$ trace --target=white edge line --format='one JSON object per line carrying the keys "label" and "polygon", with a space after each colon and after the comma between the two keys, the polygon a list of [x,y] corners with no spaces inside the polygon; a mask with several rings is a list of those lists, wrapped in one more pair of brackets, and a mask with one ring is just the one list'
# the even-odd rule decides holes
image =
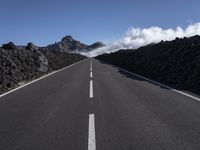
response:
{"label": "white edge line", "polygon": [[73,64],[70,65],[61,69],[54,71],[39,78],[29,82],[23,85],[16,88],[5,93],[0,95],[0,98],[7,95],[20,89],[29,85],[42,79],[54,74],[64,70],[73,66],[82,62],[83,61],[87,60],[88,59],[83,59],[85,60],[82,60]]}
{"label": "white edge line", "polygon": [[95,118],[94,114],[89,114],[89,120],[88,135],[88,150],[96,150],[96,144],[95,129]]}
{"label": "white edge line", "polygon": [[136,76],[143,79],[151,82],[166,88],[178,93],[183,95],[189,97],[198,101],[200,101],[200,98],[196,97],[181,91],[175,89],[160,83],[156,81],[152,80],[140,75],[134,73],[124,69],[117,66],[115,67],[120,68],[118,69],[122,70],[128,73]]}
{"label": "white edge line", "polygon": [[90,80],[90,93],[89,94],[90,98],[93,98],[93,82],[94,81]]}

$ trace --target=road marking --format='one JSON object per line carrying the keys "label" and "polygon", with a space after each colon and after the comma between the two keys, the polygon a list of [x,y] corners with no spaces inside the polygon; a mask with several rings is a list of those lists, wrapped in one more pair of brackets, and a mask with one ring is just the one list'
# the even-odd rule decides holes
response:
{"label": "road marking", "polygon": [[80,61],[68,66],[53,72],[43,76],[39,78],[29,82],[23,85],[16,88],[5,93],[0,95],[0,98],[9,94],[18,90],[27,86],[40,80],[52,75],[59,72],[71,67],[82,62],[83,61],[87,60],[88,59],[83,59],[85,60]]}
{"label": "road marking", "polygon": [[90,80],[90,90],[89,94],[90,98],[93,98],[93,82],[94,81]]}
{"label": "road marking", "polygon": [[89,114],[89,121],[88,136],[88,150],[96,150],[96,145],[95,130],[95,118],[94,114]]}
{"label": "road marking", "polygon": [[189,97],[198,101],[200,101],[200,98],[197,97],[189,94],[175,89],[160,83],[156,81],[152,80],[140,75],[134,73],[124,69],[117,66],[115,67],[120,68],[118,69],[122,70],[132,75],[134,75],[147,81],[154,83],[158,85],[166,88],[178,93],[183,95]]}
{"label": "road marking", "polygon": [[90,71],[92,71],[92,59],[90,62]]}
{"label": "road marking", "polygon": [[94,77],[93,76],[92,72],[90,72],[90,78]]}
{"label": "road marking", "polygon": [[92,59],[90,62],[90,66],[92,69]]}

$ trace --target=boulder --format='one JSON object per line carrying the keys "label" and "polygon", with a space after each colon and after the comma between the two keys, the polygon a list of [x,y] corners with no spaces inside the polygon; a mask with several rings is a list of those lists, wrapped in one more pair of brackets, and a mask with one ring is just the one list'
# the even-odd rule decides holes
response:
{"label": "boulder", "polygon": [[3,43],[2,48],[6,50],[12,50],[16,49],[16,47],[14,43],[12,42],[8,42],[10,43],[4,44]]}
{"label": "boulder", "polygon": [[28,43],[26,47],[26,50],[37,50],[39,48],[36,46],[32,43]]}

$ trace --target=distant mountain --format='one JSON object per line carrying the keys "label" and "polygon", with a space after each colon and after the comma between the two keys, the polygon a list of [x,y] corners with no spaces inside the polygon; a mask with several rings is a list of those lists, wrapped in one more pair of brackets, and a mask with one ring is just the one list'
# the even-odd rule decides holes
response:
{"label": "distant mountain", "polygon": [[91,51],[98,48],[105,46],[102,42],[97,42],[91,45],[86,48],[87,51]]}
{"label": "distant mountain", "polygon": [[[78,53],[91,51],[98,48],[105,46],[102,42],[96,42],[91,45],[88,45],[80,42],[80,41],[73,39],[73,37],[68,35],[68,36],[63,37],[60,42],[55,42],[54,44],[50,44],[46,46],[42,47],[37,46],[30,42],[27,46],[23,45],[16,45],[16,48],[19,49],[40,49],[53,51],[57,51],[73,53],[73,52]],[[9,46],[11,46],[13,45],[11,41],[8,45]],[[8,46],[7,45],[3,45],[6,46]]]}
{"label": "distant mountain", "polygon": [[[88,52],[101,47],[105,46],[104,44],[100,42],[96,42],[91,45],[89,45],[82,43],[79,41],[74,39],[70,36],[66,36],[62,38],[61,41],[42,47],[35,45],[32,43],[31,42],[26,45],[16,45],[12,42],[7,43],[2,45],[0,48],[0,53],[2,49],[3,50],[9,50],[8,52],[18,53],[19,51],[19,56],[21,59],[25,59],[23,55],[22,57],[20,54],[21,52],[24,53],[29,52],[38,53],[38,58],[40,54],[41,55],[40,59],[44,57],[43,56],[45,53],[49,58],[50,66],[56,66],[52,69],[54,70],[59,68],[57,66],[61,66],[63,67],[65,65],[59,65],[61,64],[65,64],[66,62],[61,58],[60,57],[65,56],[71,56],[74,52],[74,56],[80,56],[77,54],[81,54],[80,55],[81,58],[85,58],[85,56],[81,56],[82,55],[84,55],[84,52]],[[55,59],[59,60],[59,57],[61,61],[55,62],[56,64],[51,63],[52,61],[53,63]],[[30,56],[27,55],[27,57],[33,57],[31,53]],[[0,66],[1,68],[1,63],[5,63],[0,61]],[[2,71],[0,67],[0,75]],[[0,94],[1,92],[1,84],[0,86]],[[54,55],[59,55],[58,57]],[[1,82],[1,77],[0,79],[0,84]],[[0,57],[1,59],[1,55]]]}
{"label": "distant mountain", "polygon": [[49,45],[45,48],[48,48],[50,50],[56,50],[70,52],[77,51],[78,49],[78,51],[82,49],[86,49],[85,48],[89,46],[85,44],[84,44],[79,41],[75,40],[70,36],[65,36],[61,41],[54,44]]}
{"label": "distant mountain", "polygon": [[67,36],[63,37],[61,41],[47,46],[46,48],[50,50],[58,51],[73,52],[90,51],[100,47],[104,46],[104,44],[100,42],[97,42],[91,45],[87,45],[82,43],[79,41],[74,39],[70,36]]}

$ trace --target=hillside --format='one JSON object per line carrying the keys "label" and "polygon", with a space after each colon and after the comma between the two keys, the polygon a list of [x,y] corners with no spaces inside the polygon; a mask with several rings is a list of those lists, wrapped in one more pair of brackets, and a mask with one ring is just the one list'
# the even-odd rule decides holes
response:
{"label": "hillside", "polygon": [[99,59],[123,68],[133,72],[155,80],[160,82],[171,86],[178,89],[185,90],[193,92],[200,94],[200,36],[195,36],[193,37],[180,39],[178,38],[172,41],[161,42],[157,44],[151,44],[140,48],[135,50],[121,50],[117,52],[109,54],[105,54],[97,57]]}
{"label": "hillside", "polygon": [[20,85],[21,84],[31,80],[39,77],[52,71],[60,69],[73,63],[77,62],[86,58],[87,57],[77,54],[72,54],[60,51],[48,51],[50,50],[40,48],[30,43],[25,47],[21,47],[21,48],[15,46],[14,43],[10,42],[11,43],[5,44],[0,49],[0,75],[1,73],[0,80],[0,94]]}

